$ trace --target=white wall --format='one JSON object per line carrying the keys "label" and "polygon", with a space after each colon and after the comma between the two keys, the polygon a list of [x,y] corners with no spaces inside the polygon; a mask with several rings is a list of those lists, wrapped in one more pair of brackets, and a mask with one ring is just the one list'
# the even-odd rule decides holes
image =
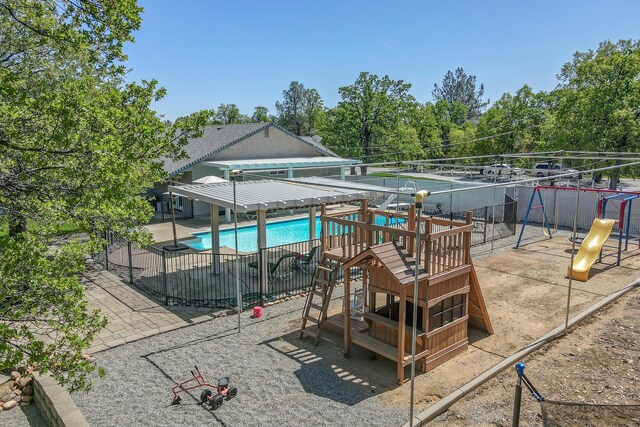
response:
{"label": "white wall", "polygon": [[[576,202],[576,191],[559,190],[561,191],[542,189],[541,194],[548,220],[553,228],[557,218],[558,227],[571,229],[573,225]],[[597,210],[598,200],[607,195],[606,193],[580,192],[578,219],[578,229],[584,232],[590,229],[592,222],[597,216]],[[533,192],[533,187],[518,186],[518,210],[517,217],[518,221],[523,221]],[[638,236],[640,232],[640,199],[632,200],[631,209],[630,236]],[[606,218],[619,219],[620,200],[611,200],[607,202]],[[530,211],[528,222],[542,224],[542,209],[538,208]],[[533,202],[533,207],[541,205],[537,195]]]}

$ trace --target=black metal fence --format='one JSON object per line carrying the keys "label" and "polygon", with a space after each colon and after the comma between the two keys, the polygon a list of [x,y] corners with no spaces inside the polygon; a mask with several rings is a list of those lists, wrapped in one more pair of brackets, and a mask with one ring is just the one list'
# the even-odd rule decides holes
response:
{"label": "black metal fence", "polygon": [[[255,253],[239,255],[237,259],[234,253],[188,252],[171,252],[151,246],[139,247],[112,233],[107,233],[108,244],[104,251],[94,257],[97,261],[163,305],[220,308],[237,306],[237,286],[239,282],[244,307],[282,298],[308,290],[316,266],[322,254],[321,240],[317,239],[261,249]],[[473,209],[472,247],[478,245],[514,235],[516,230],[517,201],[506,194],[504,204]],[[447,219],[465,221],[467,211],[445,213],[432,212],[431,216]],[[406,227],[405,223],[396,223],[396,227]],[[353,271],[352,277],[358,276],[359,271]],[[437,226],[432,231],[441,231]]]}
{"label": "black metal fence", "polygon": [[[321,254],[320,239],[295,243],[262,249],[256,253],[239,255],[237,260],[235,254],[214,254],[210,252],[170,252],[150,246],[137,247],[130,242],[111,233],[107,233],[108,246],[94,258],[104,266],[160,303],[171,306],[187,306],[221,308],[237,306],[237,287],[239,283],[244,307],[281,298],[308,290],[312,276]],[[260,268],[260,262],[266,263],[265,269]]]}

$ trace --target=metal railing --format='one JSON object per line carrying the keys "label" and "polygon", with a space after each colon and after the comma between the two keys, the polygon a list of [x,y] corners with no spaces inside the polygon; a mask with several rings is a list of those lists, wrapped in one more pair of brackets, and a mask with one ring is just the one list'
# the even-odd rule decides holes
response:
{"label": "metal railing", "polygon": [[[266,248],[262,249],[255,253],[239,255],[236,260],[235,254],[216,254],[209,252],[171,252],[151,246],[137,247],[130,242],[112,233],[107,233],[106,237],[108,244],[103,251],[93,257],[105,267],[161,304],[172,306],[188,306],[218,308],[237,307],[236,290],[235,262],[239,263],[239,279],[244,307],[274,300],[307,291],[314,271],[322,252],[319,239]],[[259,268],[260,259],[267,261],[267,267],[263,270]],[[265,271],[266,278],[261,281],[261,271]]]}
{"label": "metal railing", "polygon": [[[210,252],[171,252],[152,246],[139,247],[113,233],[107,233],[106,237],[108,244],[103,252],[95,255],[95,259],[105,267],[161,304],[172,306],[190,306],[215,308],[236,307],[236,289],[235,262],[239,263],[239,280],[245,307],[307,291],[323,248],[321,238],[262,249],[255,253],[238,255],[237,261],[234,254],[214,254]],[[503,204],[472,209],[471,247],[510,236],[515,235],[517,205],[515,200],[507,195]],[[393,239],[403,239],[414,235],[406,231],[405,213],[389,214],[389,219],[384,223],[386,227],[367,223],[373,237],[365,245],[379,243]],[[355,230],[349,225],[334,224],[324,235],[330,246],[340,244],[349,256],[346,240],[357,238]],[[429,212],[423,221],[429,216],[451,221],[466,222],[467,211],[443,213]],[[436,233],[452,228],[445,222],[432,221],[432,232]],[[340,214],[333,222],[348,221],[358,218],[354,212]],[[261,259],[267,263],[265,268],[260,268]],[[385,215],[377,211],[376,215]]]}

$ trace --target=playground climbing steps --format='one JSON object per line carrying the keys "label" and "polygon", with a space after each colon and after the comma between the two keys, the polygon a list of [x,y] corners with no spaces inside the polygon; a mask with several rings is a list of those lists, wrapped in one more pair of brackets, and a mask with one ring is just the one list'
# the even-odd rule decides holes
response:
{"label": "playground climbing steps", "polygon": [[[315,270],[307,296],[302,318],[302,324],[300,334],[301,339],[306,335],[314,337],[314,346],[318,345],[320,338],[322,324],[327,318],[327,313],[340,264],[339,262],[327,258],[323,255]],[[311,323],[310,327],[307,323]]]}

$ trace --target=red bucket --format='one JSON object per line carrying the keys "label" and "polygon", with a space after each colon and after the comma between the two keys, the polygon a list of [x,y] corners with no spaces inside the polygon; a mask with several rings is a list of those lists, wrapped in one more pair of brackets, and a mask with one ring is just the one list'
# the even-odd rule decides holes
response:
{"label": "red bucket", "polygon": [[262,312],[262,307],[260,306],[255,306],[253,309],[253,317],[256,318],[261,318],[263,313]]}

